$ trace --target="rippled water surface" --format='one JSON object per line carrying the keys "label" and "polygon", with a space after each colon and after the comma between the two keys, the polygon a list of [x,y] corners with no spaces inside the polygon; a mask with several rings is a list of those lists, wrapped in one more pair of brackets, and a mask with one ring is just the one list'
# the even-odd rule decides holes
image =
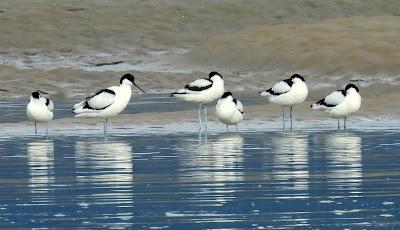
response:
{"label": "rippled water surface", "polygon": [[400,229],[400,138],[398,131],[313,132],[303,131],[289,133],[275,132],[257,132],[210,134],[206,136],[194,134],[170,135],[151,135],[97,136],[19,137],[0,139],[0,229],[36,228],[125,229],[332,229]]}

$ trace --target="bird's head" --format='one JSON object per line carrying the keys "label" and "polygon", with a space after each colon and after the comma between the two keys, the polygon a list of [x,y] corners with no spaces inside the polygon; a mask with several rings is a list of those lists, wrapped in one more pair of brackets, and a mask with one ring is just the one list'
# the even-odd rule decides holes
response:
{"label": "bird's head", "polygon": [[222,95],[221,99],[230,98],[228,97],[233,98],[233,96],[231,92],[226,92]]}
{"label": "bird's head", "polygon": [[32,92],[32,98],[39,99],[40,95],[40,93],[36,91],[34,92]]}
{"label": "bird's head", "polygon": [[352,84],[348,84],[345,88],[345,91],[348,93],[354,91],[352,92],[357,91],[355,92],[359,93],[359,89],[356,85]]}
{"label": "bird's head", "polygon": [[212,82],[213,81],[217,79],[221,79],[221,80],[223,79],[222,74],[221,76],[218,72],[212,71],[214,72],[210,72],[209,74],[209,78]]}
{"label": "bird's head", "polygon": [[305,80],[301,75],[297,74],[293,74],[290,79],[294,82],[305,82]]}
{"label": "bird's head", "polygon": [[121,85],[124,84],[131,86],[135,86],[136,87],[143,92],[146,93],[145,91],[138,86],[135,82],[135,78],[132,74],[128,73],[124,75],[123,75],[120,80],[120,83]]}

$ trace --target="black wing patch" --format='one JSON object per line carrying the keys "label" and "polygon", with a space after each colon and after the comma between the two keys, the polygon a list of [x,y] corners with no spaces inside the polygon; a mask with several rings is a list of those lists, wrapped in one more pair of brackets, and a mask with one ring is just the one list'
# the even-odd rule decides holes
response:
{"label": "black wing patch", "polygon": [[46,99],[46,105],[47,107],[50,103],[50,101],[47,97]]}
{"label": "black wing patch", "polygon": [[341,92],[343,96],[346,96],[346,91],[344,90],[337,90]]}
{"label": "black wing patch", "polygon": [[271,88],[266,91],[272,95],[273,95],[277,96],[282,94],[280,93],[278,93],[272,90],[272,88]]}
{"label": "black wing patch", "polygon": [[202,91],[207,89],[211,87],[212,87],[213,82],[208,79],[204,78],[206,80],[210,81],[211,84],[201,87],[196,86],[192,86],[189,84],[188,84],[183,88],[187,89],[191,91]]}
{"label": "black wing patch", "polygon": [[95,109],[97,108],[92,108],[87,101],[86,101],[83,107],[83,109],[98,110],[103,110],[110,106],[110,105],[103,107],[105,108],[101,108]]}
{"label": "black wing patch", "polygon": [[86,99],[85,103],[83,107],[84,109],[99,110],[103,110],[111,105],[106,106],[103,108],[99,108],[97,109],[90,106],[88,101],[94,97],[104,92],[107,93],[114,95],[115,95],[115,92],[113,90],[107,89],[104,89],[100,90],[93,95],[86,98]]}
{"label": "black wing patch", "polygon": [[290,86],[291,88],[293,84],[293,81],[290,79],[282,80],[285,82]]}
{"label": "black wing patch", "polygon": [[315,103],[328,107],[335,107],[336,105],[327,104],[325,101],[325,99],[322,99],[318,101]]}
{"label": "black wing patch", "polygon": [[107,93],[114,95],[115,95],[115,92],[113,90],[107,89],[103,89],[101,90],[100,90],[93,95],[86,98],[86,100],[88,100],[104,92]]}

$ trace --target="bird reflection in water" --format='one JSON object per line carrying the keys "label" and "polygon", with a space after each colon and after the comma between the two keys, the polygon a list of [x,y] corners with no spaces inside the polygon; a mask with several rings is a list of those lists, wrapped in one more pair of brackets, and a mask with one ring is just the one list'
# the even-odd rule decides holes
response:
{"label": "bird reflection in water", "polygon": [[271,143],[273,152],[272,167],[272,175],[273,179],[278,185],[278,190],[285,191],[299,191],[285,198],[290,199],[301,199],[309,197],[309,178],[308,153],[308,135],[300,133],[291,132],[289,133],[278,134],[275,136],[271,137]]}
{"label": "bird reflection in water", "polygon": [[186,140],[180,150],[182,153],[180,158],[182,171],[180,176],[180,180],[186,183],[198,184],[193,191],[193,196],[198,197],[199,202],[204,202],[204,197],[208,198],[205,200],[212,200],[213,205],[220,205],[230,200],[235,199],[234,194],[237,187],[237,182],[243,181],[243,173],[241,169],[243,162],[243,137],[238,133],[225,133],[220,135],[214,140],[199,142],[193,142],[193,140]]}
{"label": "bird reflection in water", "polygon": [[362,175],[362,149],[361,151],[362,142],[361,138],[357,135],[353,133],[334,133],[324,136],[324,142],[327,155],[326,154],[327,162],[327,175],[329,187],[334,188],[332,189],[348,190],[354,193],[361,193]]}
{"label": "bird reflection in water", "polygon": [[30,176],[29,179],[29,188],[31,195],[32,202],[48,203],[52,202],[52,198],[47,194],[52,190],[52,186],[55,182],[54,171],[54,145],[53,140],[36,140],[27,143],[27,151],[29,171]]}
{"label": "bird reflection in water", "polygon": [[[133,172],[132,147],[127,143],[115,140],[103,140],[101,141],[95,140],[93,141],[80,141],[75,143],[76,168],[79,173],[76,178],[77,182],[85,189],[91,190],[87,195],[82,195],[77,199],[79,205],[83,204],[84,206],[93,205],[110,205],[117,206],[121,211],[110,216],[106,217],[120,219],[119,223],[119,227],[130,227],[132,224],[131,220],[133,216],[132,210],[133,206]],[[105,218],[100,216],[98,218]]]}

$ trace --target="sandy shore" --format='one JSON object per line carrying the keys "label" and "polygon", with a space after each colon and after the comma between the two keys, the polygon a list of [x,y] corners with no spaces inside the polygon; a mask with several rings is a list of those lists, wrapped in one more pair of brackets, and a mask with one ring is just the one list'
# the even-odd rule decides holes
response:
{"label": "sandy shore", "polygon": [[[127,72],[133,73],[141,87],[152,93],[170,93],[191,80],[207,76],[209,71],[218,70],[224,77],[226,88],[235,94],[258,97],[257,91],[270,86],[278,80],[285,79],[296,71],[305,77],[310,91],[308,102],[296,108],[296,118],[303,121],[322,120],[325,116],[308,109],[311,102],[323,97],[333,90],[340,89],[350,82],[357,84],[364,99],[361,111],[355,115],[362,119],[398,119],[400,107],[398,86],[400,82],[399,44],[400,28],[400,3],[394,0],[383,1],[365,0],[345,1],[337,0],[322,3],[318,0],[301,0],[294,2],[290,0],[257,0],[250,3],[242,0],[229,1],[225,0],[218,1],[208,0],[188,4],[183,0],[160,1],[101,0],[97,1],[57,1],[43,0],[33,1],[23,0],[19,1],[5,0],[0,3],[0,81],[0,100],[27,100],[31,92],[39,89],[49,93],[50,98],[72,101],[82,98],[99,89],[118,84],[120,76]],[[111,120],[119,126],[125,123],[131,124],[158,125],[175,124],[177,116],[185,122],[196,124],[195,111],[174,111],[158,113],[123,115]],[[247,113],[246,122],[280,120],[281,109],[277,106],[245,105]],[[78,119],[71,120],[56,119],[52,124],[64,129],[70,121],[79,126],[96,123]],[[210,120],[216,120],[210,108]]]}

